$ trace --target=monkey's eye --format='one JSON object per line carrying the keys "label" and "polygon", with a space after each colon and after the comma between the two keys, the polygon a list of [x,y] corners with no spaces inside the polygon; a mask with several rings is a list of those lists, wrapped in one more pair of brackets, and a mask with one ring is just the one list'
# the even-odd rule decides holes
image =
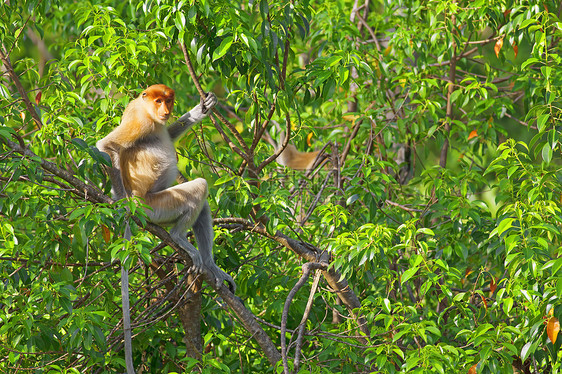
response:
{"label": "monkey's eye", "polygon": [[163,101],[159,98],[154,101],[159,104]]}

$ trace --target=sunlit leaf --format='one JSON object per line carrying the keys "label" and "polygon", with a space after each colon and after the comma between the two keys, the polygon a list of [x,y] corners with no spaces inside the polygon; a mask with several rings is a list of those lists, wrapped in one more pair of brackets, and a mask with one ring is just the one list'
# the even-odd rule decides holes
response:
{"label": "sunlit leaf", "polygon": [[411,278],[417,272],[419,268],[417,266],[407,269],[402,275],[401,280],[401,284],[403,284]]}
{"label": "sunlit leaf", "polygon": [[499,39],[498,39],[496,43],[495,42],[494,50],[497,57],[499,58],[499,53],[503,45],[503,37]]}
{"label": "sunlit leaf", "polygon": [[530,353],[530,349],[532,345],[532,343],[531,342],[527,342],[523,347],[521,351],[521,360],[524,361],[525,361]]}
{"label": "sunlit leaf", "polygon": [[553,316],[548,319],[547,326],[546,331],[547,329],[547,334],[551,342],[554,344],[556,343],[557,337],[560,330],[560,325],[559,320],[555,317]]}
{"label": "sunlit leaf", "polygon": [[549,164],[552,159],[553,153],[552,147],[551,147],[549,143],[547,143],[543,146],[541,154],[544,161],[548,164]]}
{"label": "sunlit leaf", "polygon": [[224,56],[228,51],[233,42],[233,38],[234,37],[230,36],[224,39],[221,43],[219,47],[214,51],[213,56],[213,61],[214,61]]}

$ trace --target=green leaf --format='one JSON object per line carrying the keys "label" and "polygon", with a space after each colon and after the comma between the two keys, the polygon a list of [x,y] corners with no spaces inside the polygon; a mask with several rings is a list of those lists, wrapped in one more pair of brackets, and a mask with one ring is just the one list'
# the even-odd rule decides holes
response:
{"label": "green leaf", "polygon": [[556,275],[556,274],[562,267],[562,256],[555,261],[553,266],[552,267],[552,275]]}
{"label": "green leaf", "polygon": [[332,56],[326,61],[325,65],[328,67],[331,67],[339,63],[342,59],[342,57],[340,56]]}
{"label": "green leaf", "polygon": [[526,360],[528,356],[531,352],[530,351],[532,343],[531,342],[527,342],[523,347],[521,351],[521,359],[523,362],[526,361]]}
{"label": "green leaf", "polygon": [[533,57],[528,59],[523,63],[522,62],[521,68],[524,69],[528,66],[535,63],[539,61],[538,59]]}
{"label": "green leaf", "polygon": [[544,128],[547,122],[550,117],[550,115],[549,113],[545,113],[545,114],[540,115],[537,120],[537,127],[539,132],[543,132],[544,130]]}
{"label": "green leaf", "polygon": [[383,300],[383,307],[386,313],[389,314],[391,313],[391,304],[389,299],[385,298]]}
{"label": "green leaf", "polygon": [[218,59],[222,57],[227,53],[233,42],[233,36],[229,36],[224,39],[223,40],[220,45],[213,53],[213,61],[215,61]]}
{"label": "green leaf", "polygon": [[529,19],[524,20],[519,27],[519,29],[523,29],[529,26],[530,24],[535,23],[535,24],[539,22],[537,20],[533,18],[529,18]]}
{"label": "green leaf", "polygon": [[266,19],[268,14],[269,14],[269,10],[268,1],[266,0],[261,0],[259,5],[260,9],[261,16],[265,19]]}
{"label": "green leaf", "polygon": [[544,161],[545,161],[547,165],[550,164],[551,161],[553,156],[553,151],[551,146],[549,143],[545,143],[542,149],[541,154]]}
{"label": "green leaf", "polygon": [[419,228],[416,232],[416,236],[418,234],[423,234],[433,236],[435,236],[435,234],[432,229],[421,227],[423,228]]}
{"label": "green leaf", "polygon": [[226,183],[236,178],[236,176],[226,175],[224,175],[224,176],[220,178],[216,181],[215,180],[214,186],[218,186]]}
{"label": "green leaf", "polygon": [[500,223],[490,234],[490,238],[496,235],[500,236],[507,230],[512,227],[512,224],[515,219],[516,218],[512,218],[508,217],[508,218],[503,219]]}
{"label": "green leaf", "polygon": [[412,278],[419,269],[420,268],[416,266],[408,269],[402,274],[401,279],[401,283],[402,285],[411,278]]}

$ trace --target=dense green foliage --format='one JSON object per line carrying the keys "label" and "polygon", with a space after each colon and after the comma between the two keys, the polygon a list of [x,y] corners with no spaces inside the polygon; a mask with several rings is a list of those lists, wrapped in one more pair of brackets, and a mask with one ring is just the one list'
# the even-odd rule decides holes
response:
{"label": "dense green foliage", "polygon": [[[176,1],[20,0],[0,4],[1,54],[8,56],[17,76],[9,75],[9,62],[3,59],[0,96],[0,372],[31,368],[38,372],[124,372],[118,261],[129,256],[135,363],[138,372],[192,372],[198,361],[186,356],[185,333],[177,313],[186,300],[171,297],[165,279],[148,265],[155,259],[161,262],[176,286],[186,289],[183,261],[170,249],[157,247],[159,240],[133,223],[134,241],[124,250],[121,235],[131,203],[103,204],[41,166],[47,159],[87,184],[111,193],[94,143],[118,124],[126,103],[151,83],[164,83],[176,90],[175,115],[182,114],[200,101],[178,43],[185,43],[204,90],[215,92],[232,126],[204,121],[178,143],[180,171],[189,178],[204,176],[209,182],[211,208],[215,217],[215,257],[219,266],[232,274],[238,286],[237,293],[279,349],[283,304],[302,272],[303,257],[291,251],[278,238],[280,233],[304,243],[313,251],[329,251],[332,265],[345,277],[361,303],[360,310],[348,311],[324,281],[311,297],[312,279],[293,298],[287,322],[291,331],[300,324],[310,296],[313,300],[306,327],[299,373],[371,372],[464,373],[560,372],[562,339],[552,342],[547,333],[562,314],[562,231],[560,152],[562,70],[559,57],[562,32],[559,1],[377,1],[373,2],[296,0],[235,2],[220,0]],[[273,367],[258,344],[209,286],[205,288],[202,309],[203,353],[198,370],[208,373],[283,372],[281,361]],[[283,136],[267,119],[278,122],[283,133],[291,123],[291,141],[301,152],[321,148],[325,143],[332,160],[313,177],[265,161],[275,152],[259,131],[264,124],[277,141]],[[6,140],[24,143],[37,157],[24,156],[11,148]],[[263,232],[238,224],[231,217],[264,224]],[[359,330],[354,315],[364,316],[370,336]],[[288,352],[290,369],[294,364],[296,332]],[[331,320],[334,309],[344,318],[339,322]],[[25,100],[41,118],[39,126]],[[26,90],[23,101],[18,83]]]}

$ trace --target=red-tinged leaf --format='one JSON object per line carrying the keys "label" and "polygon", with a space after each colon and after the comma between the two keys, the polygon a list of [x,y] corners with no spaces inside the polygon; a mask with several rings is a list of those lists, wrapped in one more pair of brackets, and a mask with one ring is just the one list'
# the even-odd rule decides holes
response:
{"label": "red-tinged leaf", "polygon": [[109,243],[111,239],[111,233],[108,227],[104,225],[102,225],[102,234],[103,238],[106,243]]}
{"label": "red-tinged leaf", "polygon": [[497,286],[495,278],[496,277],[492,277],[492,279],[490,283],[490,290],[491,294],[493,294],[497,288]]}
{"label": "red-tinged leaf", "polygon": [[41,100],[42,95],[42,91],[39,91],[36,96],[35,99],[36,104],[39,105],[39,104]]}
{"label": "red-tinged leaf", "polygon": [[512,10],[510,9],[508,9],[504,11],[504,16],[506,17],[510,14]]}
{"label": "red-tinged leaf", "polygon": [[477,364],[475,364],[469,369],[468,374],[476,374],[476,372]]}
{"label": "red-tinged leaf", "polygon": [[513,49],[515,58],[517,57],[518,53],[518,47],[514,42],[513,47]]}
{"label": "red-tinged leaf", "polygon": [[[471,268],[472,267],[467,267],[467,269],[465,271],[465,277],[466,277],[472,273],[473,272]],[[562,195],[561,197],[561,202],[562,200]]]}
{"label": "red-tinged leaf", "polygon": [[487,302],[486,298],[482,295],[480,295],[486,310],[487,310]]}
{"label": "red-tinged leaf", "polygon": [[547,325],[547,333],[550,340],[553,344],[555,344],[558,334],[560,330],[560,325],[559,320],[555,317],[553,316],[549,318]]}
{"label": "red-tinged leaf", "polygon": [[499,58],[499,53],[503,45],[503,37],[499,39],[498,39],[494,47],[495,55],[496,53],[497,58]]}
{"label": "red-tinged leaf", "polygon": [[468,140],[472,140],[470,139],[474,138],[478,136],[478,134],[476,130],[472,130],[469,135],[468,138]]}

